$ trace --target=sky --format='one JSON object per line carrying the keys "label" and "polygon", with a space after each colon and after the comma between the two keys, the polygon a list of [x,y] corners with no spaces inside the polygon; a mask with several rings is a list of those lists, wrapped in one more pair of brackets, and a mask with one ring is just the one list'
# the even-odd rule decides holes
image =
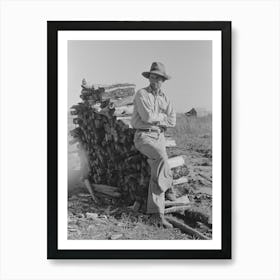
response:
{"label": "sky", "polygon": [[201,40],[197,41],[193,40],[146,41],[142,40],[136,41],[91,41],[93,40],[82,41],[72,40],[68,42],[68,105],[69,107],[80,102],[81,86],[82,79],[85,78],[90,84],[96,84],[132,83],[136,85],[136,91],[141,88],[146,87],[150,82],[142,76],[142,72],[150,70],[152,62],[157,61],[162,62],[165,66],[167,74],[171,76],[171,79],[164,82],[161,88],[171,101],[176,112],[184,112],[188,111],[192,108],[204,108],[212,112],[212,42],[207,40]]}

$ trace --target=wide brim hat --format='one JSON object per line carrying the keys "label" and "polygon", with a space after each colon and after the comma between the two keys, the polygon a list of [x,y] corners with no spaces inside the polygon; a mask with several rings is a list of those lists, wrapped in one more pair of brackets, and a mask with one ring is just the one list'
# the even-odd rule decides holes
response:
{"label": "wide brim hat", "polygon": [[171,76],[167,75],[166,72],[165,67],[162,63],[158,62],[153,62],[151,66],[150,71],[146,71],[142,73],[143,76],[148,79],[150,75],[151,74],[155,74],[161,76],[165,79],[167,80],[171,79]]}

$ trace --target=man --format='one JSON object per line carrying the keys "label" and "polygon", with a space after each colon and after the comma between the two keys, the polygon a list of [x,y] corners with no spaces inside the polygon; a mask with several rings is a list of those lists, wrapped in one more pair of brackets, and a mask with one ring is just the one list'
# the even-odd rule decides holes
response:
{"label": "man", "polygon": [[171,228],[172,226],[164,217],[164,212],[165,192],[168,199],[175,200],[172,188],[172,181],[173,179],[171,170],[168,164],[168,159],[166,151],[164,132],[167,127],[174,127],[176,123],[176,114],[170,102],[161,90],[162,83],[166,80],[170,79],[170,76],[166,74],[165,68],[163,64],[159,62],[153,62],[149,71],[141,73],[145,78],[149,79],[149,86],[138,91],[135,96],[134,103],[134,111],[132,117],[131,124],[136,130],[134,140],[135,148],[148,157],[148,162],[151,168],[151,176],[149,186],[147,204],[147,213],[152,214],[152,218],[153,222]]}

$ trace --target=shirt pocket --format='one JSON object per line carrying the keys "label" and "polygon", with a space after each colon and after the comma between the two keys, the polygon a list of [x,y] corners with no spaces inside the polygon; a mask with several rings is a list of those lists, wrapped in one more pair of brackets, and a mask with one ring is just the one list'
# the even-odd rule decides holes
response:
{"label": "shirt pocket", "polygon": [[158,101],[158,108],[160,113],[165,113],[167,110],[167,102],[162,98],[161,97]]}

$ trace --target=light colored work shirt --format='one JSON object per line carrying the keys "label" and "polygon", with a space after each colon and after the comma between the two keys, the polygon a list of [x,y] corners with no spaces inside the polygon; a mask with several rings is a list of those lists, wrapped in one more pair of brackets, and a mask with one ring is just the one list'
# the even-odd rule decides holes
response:
{"label": "light colored work shirt", "polygon": [[134,109],[131,121],[131,125],[136,129],[157,129],[161,126],[170,127],[174,127],[176,124],[176,114],[174,110],[172,105],[164,93],[161,91],[157,94],[152,93],[152,90],[150,86],[139,90],[136,94],[134,100]]}

